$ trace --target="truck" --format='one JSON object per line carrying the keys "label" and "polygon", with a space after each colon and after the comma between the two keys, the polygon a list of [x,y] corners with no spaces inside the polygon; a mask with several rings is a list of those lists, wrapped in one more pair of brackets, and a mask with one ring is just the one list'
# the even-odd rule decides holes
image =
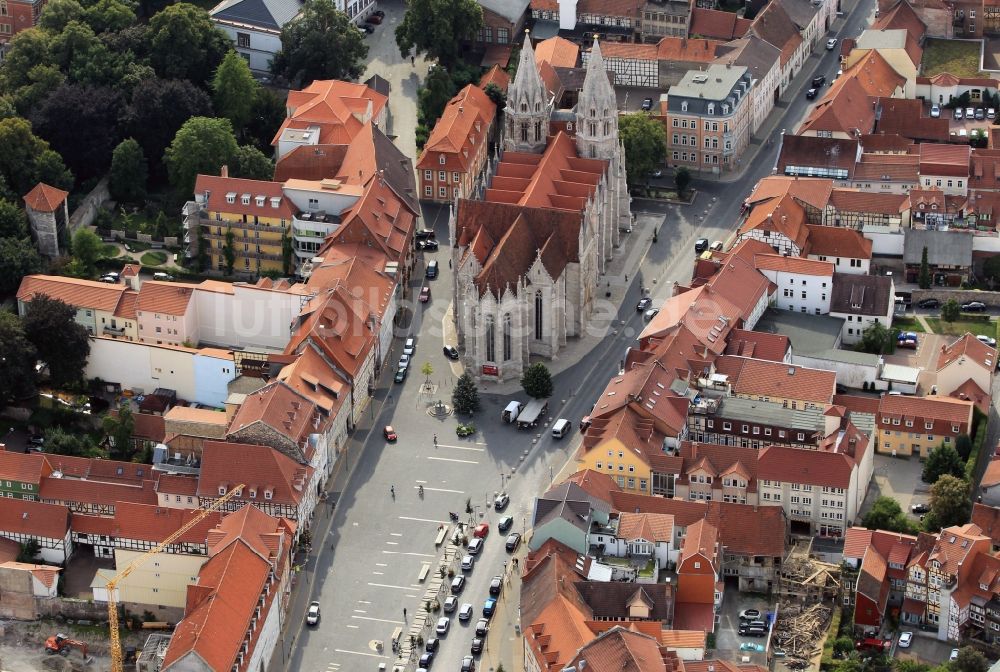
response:
{"label": "truck", "polygon": [[537,425],[538,421],[547,411],[548,404],[547,400],[541,399],[536,399],[529,402],[521,411],[517,417],[517,425],[519,429],[529,428]]}
{"label": "truck", "polygon": [[501,417],[504,422],[509,423],[514,423],[517,419],[523,407],[520,401],[511,401],[502,412]]}

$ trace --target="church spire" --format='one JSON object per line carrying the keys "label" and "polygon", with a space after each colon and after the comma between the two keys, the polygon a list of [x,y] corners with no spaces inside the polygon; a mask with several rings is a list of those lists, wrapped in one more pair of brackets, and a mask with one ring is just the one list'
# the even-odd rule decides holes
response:
{"label": "church spire", "polygon": [[547,90],[539,72],[529,33],[525,30],[525,38],[520,54],[517,72],[514,79],[507,92],[507,105],[504,112],[505,122],[504,149],[510,151],[538,153],[544,150],[548,134],[549,115],[551,111],[551,104]]}
{"label": "church spire", "polygon": [[609,80],[605,64],[596,33],[588,61],[584,83],[579,98],[580,103],[586,108],[592,108],[602,110],[616,108],[616,100],[614,90]]}
{"label": "church spire", "polygon": [[508,107],[510,107],[510,100],[514,98],[529,97],[533,99],[539,95],[541,99],[545,99],[545,87],[541,79],[530,37],[529,31],[525,30],[524,43],[520,52],[518,66],[513,83],[509,86],[508,95]]}
{"label": "church spire", "polygon": [[618,137],[617,103],[613,86],[611,85],[597,37],[595,34],[593,46],[590,52],[583,86],[575,109],[577,124],[577,146],[579,154],[584,157],[610,159],[617,149]]}

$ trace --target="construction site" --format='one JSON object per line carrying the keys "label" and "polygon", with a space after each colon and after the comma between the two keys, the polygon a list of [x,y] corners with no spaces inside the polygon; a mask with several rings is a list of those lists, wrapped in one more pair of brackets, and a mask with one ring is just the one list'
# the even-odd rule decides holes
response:
{"label": "construction site", "polygon": [[776,595],[778,603],[777,617],[772,636],[772,651],[777,656],[783,653],[784,666],[790,669],[817,668],[834,608],[840,596],[842,586],[840,565],[821,561],[811,553],[811,539],[798,541],[788,552],[781,567]]}
{"label": "construction site", "polygon": [[[101,672],[111,669],[110,641],[106,624],[81,625],[48,621],[0,621],[0,672],[78,672],[82,671]],[[150,633],[142,630],[122,634],[122,645],[127,658],[134,652],[139,654]]]}

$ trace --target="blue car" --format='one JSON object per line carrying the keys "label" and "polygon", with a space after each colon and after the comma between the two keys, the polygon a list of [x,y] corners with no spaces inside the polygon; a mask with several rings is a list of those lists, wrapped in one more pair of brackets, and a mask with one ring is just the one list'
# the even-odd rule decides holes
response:
{"label": "blue car", "polygon": [[482,612],[484,617],[491,618],[495,611],[497,602],[496,598],[490,597],[485,601],[484,606]]}

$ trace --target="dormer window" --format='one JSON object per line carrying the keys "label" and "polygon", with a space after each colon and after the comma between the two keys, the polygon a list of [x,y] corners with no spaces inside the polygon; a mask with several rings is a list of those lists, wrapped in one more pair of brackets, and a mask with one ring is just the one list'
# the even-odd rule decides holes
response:
{"label": "dormer window", "polygon": [[273,490],[267,489],[264,492],[264,496],[265,500],[271,500],[273,497]]}
{"label": "dormer window", "polygon": [[444,166],[446,162],[446,158],[444,154],[440,154],[439,157],[439,164]]}
{"label": "dormer window", "polygon": [[257,208],[258,207],[264,207],[265,203],[265,199],[266,200],[264,196],[257,196],[255,200]]}
{"label": "dormer window", "polygon": [[274,209],[278,209],[280,205],[280,200],[282,200],[278,197],[272,197],[270,200],[271,207]]}
{"label": "dormer window", "polygon": [[709,103],[707,107],[707,113],[710,114],[714,114],[715,112],[715,107],[714,103]]}
{"label": "dormer window", "polygon": [[249,205],[250,203],[250,195],[248,194],[243,194],[241,198],[241,203],[244,205]]}
{"label": "dormer window", "polygon": [[681,111],[683,112],[687,112],[688,110],[688,105],[687,101],[683,101],[681,104]]}
{"label": "dormer window", "polygon": [[730,109],[729,106],[730,105],[724,104],[722,107],[723,114],[728,114]]}
{"label": "dormer window", "polygon": [[218,489],[219,496],[220,495],[225,495],[227,491],[226,486],[224,485],[220,485]]}
{"label": "dormer window", "polygon": [[230,204],[231,204],[235,203],[235,199],[236,195],[234,192],[231,192],[226,194],[226,202]]}
{"label": "dormer window", "polygon": [[249,491],[249,497],[252,498],[256,498],[257,496],[257,492],[256,488],[251,488]]}

